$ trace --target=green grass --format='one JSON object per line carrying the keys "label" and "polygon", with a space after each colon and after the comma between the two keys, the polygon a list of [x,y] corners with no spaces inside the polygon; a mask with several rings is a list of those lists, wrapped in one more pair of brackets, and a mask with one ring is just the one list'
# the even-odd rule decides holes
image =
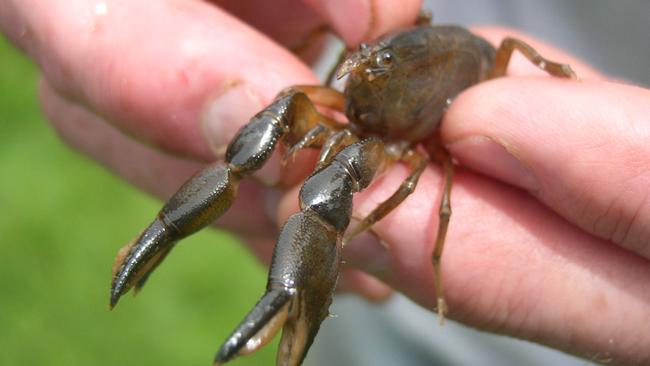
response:
{"label": "green grass", "polygon": [[[149,222],[161,205],[62,144],[43,119],[36,98],[37,69],[4,39],[0,38],[0,365],[210,365],[218,346],[239,322],[262,293],[265,282],[265,271],[231,235],[214,231],[202,232],[183,242],[157,271],[137,299],[127,296],[113,312],[107,311],[111,265],[116,251]],[[256,355],[238,359],[233,365],[272,364],[276,348],[271,345]]]}

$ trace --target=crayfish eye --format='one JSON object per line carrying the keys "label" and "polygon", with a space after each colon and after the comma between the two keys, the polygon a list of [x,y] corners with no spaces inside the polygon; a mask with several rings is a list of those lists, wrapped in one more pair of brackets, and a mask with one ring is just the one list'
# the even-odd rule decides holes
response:
{"label": "crayfish eye", "polygon": [[393,63],[394,59],[394,58],[393,54],[389,51],[385,50],[381,52],[376,56],[376,64],[379,66],[389,66]]}

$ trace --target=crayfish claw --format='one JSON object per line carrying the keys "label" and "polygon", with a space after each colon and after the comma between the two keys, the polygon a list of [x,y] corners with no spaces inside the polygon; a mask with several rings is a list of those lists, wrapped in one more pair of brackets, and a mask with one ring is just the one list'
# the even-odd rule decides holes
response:
{"label": "crayfish claw", "polygon": [[173,246],[169,247],[161,250],[160,253],[154,256],[151,261],[151,265],[148,271],[144,273],[133,287],[133,295],[137,295],[144,285],[149,278],[152,273],[165,258],[171,250]]}
{"label": "crayfish claw", "polygon": [[237,356],[249,354],[254,352],[265,345],[272,340],[277,333],[284,325],[287,319],[289,311],[289,304],[292,297],[292,293],[285,289],[272,289],[267,291],[227,340],[221,347],[214,359],[214,366],[219,366],[231,360]]}
{"label": "crayfish claw", "polygon": [[169,252],[173,246],[175,242],[172,238],[168,228],[158,217],[154,222],[133,241],[120,249],[113,265],[113,277],[110,295],[110,309],[114,308],[121,296],[127,292],[133,287],[135,292],[140,290],[153,270],[159,265]]}

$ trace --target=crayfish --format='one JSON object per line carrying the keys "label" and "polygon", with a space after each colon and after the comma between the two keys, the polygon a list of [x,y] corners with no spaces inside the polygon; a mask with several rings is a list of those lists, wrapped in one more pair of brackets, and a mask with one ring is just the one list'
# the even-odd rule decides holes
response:
{"label": "crayfish", "polygon": [[[537,66],[555,77],[576,78],[570,66],[546,60],[522,40],[506,38],[497,49],[483,39],[458,26],[433,26],[427,18],[421,18],[414,26],[385,35],[372,44],[362,44],[356,52],[351,52],[338,69],[338,77],[348,76],[343,93],[326,86],[294,86],[280,92],[275,100],[243,126],[227,148],[224,161],[209,165],[186,182],[164,206],[155,219],[135,240],[120,251],[115,262],[110,299],[111,308],[131,288],[138,290],[179,240],[210,224],[229,208],[236,197],[239,181],[262,167],[279,145],[287,147],[286,158],[305,148],[315,148],[321,151],[314,171],[304,182],[299,197],[301,210],[286,221],[278,237],[271,263],[265,294],[226,341],[216,355],[215,364],[220,365],[239,355],[250,353],[269,342],[279,330],[283,329],[277,359],[277,365],[300,365],[328,312],[339,274],[342,245],[380,220],[405,200],[416,187],[420,175],[432,159],[442,163],[444,175],[437,236],[432,256],[432,274],[435,278],[438,315],[443,317],[446,309],[440,273],[440,260],[451,213],[450,195],[453,169],[452,158],[435,138],[443,113],[458,94],[477,83],[504,75],[513,51],[517,50]],[[399,161],[410,167],[410,174],[394,193],[351,230],[346,232],[351,219],[353,194],[369,186],[378,174]],[[316,106],[344,113],[349,122],[343,123],[322,112]]]}

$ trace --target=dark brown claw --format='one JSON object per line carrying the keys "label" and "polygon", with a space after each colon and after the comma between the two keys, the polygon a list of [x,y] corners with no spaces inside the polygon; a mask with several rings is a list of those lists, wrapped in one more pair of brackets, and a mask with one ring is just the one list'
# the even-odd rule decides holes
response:
{"label": "dark brown claw", "polygon": [[279,329],[283,329],[276,365],[289,366],[300,365],[328,312],[339,274],[342,237],[350,221],[352,205],[352,195],[369,185],[381,164],[383,144],[378,139],[368,139],[347,147],[333,157],[330,162],[306,180],[300,194],[301,212],[295,214],[288,219],[278,238],[272,260],[265,294],[223,345],[215,357],[215,364],[220,365],[237,356],[252,352],[270,341]]}
{"label": "dark brown claw", "polygon": [[128,245],[120,251],[115,261],[110,300],[110,308],[114,307],[122,295],[135,286],[139,290],[151,273],[161,262],[171,250],[177,241],[197,231],[212,222],[229,208],[236,194],[237,184],[237,179],[231,172],[232,167],[216,164],[207,167],[192,178],[173,196],[163,208],[150,226],[141,233],[132,244]]}
{"label": "dark brown claw", "polygon": [[[121,250],[116,259],[113,268],[113,279],[111,288],[110,307],[114,307],[122,295],[133,287],[140,288],[152,272],[171,250],[176,242],[213,222],[230,207],[235,198],[239,181],[245,176],[260,168],[270,156],[280,138],[286,134],[290,127],[287,123],[295,112],[297,105],[309,103],[307,97],[303,94],[293,92],[280,97],[271,105],[251,119],[249,123],[241,129],[226,151],[226,162],[210,165],[188,180],[172,197],[164,206],[152,224],[131,243]],[[305,129],[310,126],[300,126]]]}
{"label": "dark brown claw", "polygon": [[174,243],[170,238],[168,230],[164,229],[160,221],[156,219],[136,240],[134,243],[127,244],[118,254],[113,265],[113,278],[110,296],[110,309],[114,308],[122,295],[127,292],[130,288],[135,286],[136,290],[142,287],[150,274],[172,248]]}
{"label": "dark brown claw", "polygon": [[237,328],[237,329],[222,346],[215,357],[214,364],[216,366],[224,364],[239,355],[243,355],[251,353],[260,348],[269,342],[284,324],[288,315],[288,306],[293,294],[285,289],[272,289],[265,294]]}

